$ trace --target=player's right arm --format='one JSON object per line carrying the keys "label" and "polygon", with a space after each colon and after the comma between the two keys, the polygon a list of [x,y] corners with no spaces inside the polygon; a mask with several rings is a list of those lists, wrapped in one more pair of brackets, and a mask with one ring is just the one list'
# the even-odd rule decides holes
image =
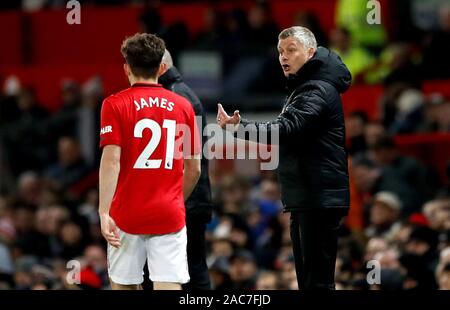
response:
{"label": "player's right arm", "polygon": [[113,247],[120,247],[120,238],[117,226],[109,213],[111,204],[117,185],[118,178],[120,170],[120,158],[121,150],[120,146],[114,145],[107,145],[103,148],[102,159],[101,157],[99,176],[99,212],[101,223],[101,227],[102,233],[105,238]]}
{"label": "player's right arm", "polygon": [[114,221],[109,213],[112,201],[116,190],[120,169],[121,144],[120,111],[118,110],[117,103],[118,98],[114,97],[109,97],[102,103],[101,118],[100,145],[103,148],[99,174],[99,213],[102,233],[108,243],[115,247],[120,247],[120,240],[119,231]]}
{"label": "player's right arm", "polygon": [[193,158],[185,158],[184,161],[183,190],[184,198],[185,202],[188,199],[196,185],[200,177],[201,171],[201,163],[200,158],[197,156]]}

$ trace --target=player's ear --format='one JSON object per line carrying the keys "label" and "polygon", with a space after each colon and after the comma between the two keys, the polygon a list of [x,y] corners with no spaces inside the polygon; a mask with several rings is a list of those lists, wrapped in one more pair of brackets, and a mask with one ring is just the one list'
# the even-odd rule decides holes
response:
{"label": "player's ear", "polygon": [[130,68],[128,64],[126,63],[124,63],[123,67],[125,75],[128,77],[129,77],[131,70],[130,72]]}

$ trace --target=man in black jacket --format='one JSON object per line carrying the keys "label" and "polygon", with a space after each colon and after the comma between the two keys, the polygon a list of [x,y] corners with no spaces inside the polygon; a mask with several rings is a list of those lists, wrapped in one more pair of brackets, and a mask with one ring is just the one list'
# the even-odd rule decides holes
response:
{"label": "man in black jacket", "polygon": [[[187,252],[190,282],[183,287],[186,289],[192,289],[207,290],[211,288],[206,260],[206,246],[205,235],[206,225],[211,219],[212,212],[211,193],[208,171],[208,160],[203,156],[201,160],[201,176],[194,190],[186,203]],[[186,98],[193,106],[196,116],[202,118],[202,127],[198,129],[203,130],[206,125],[206,117],[201,102],[189,86],[186,85],[177,69],[173,66],[173,62],[170,53],[166,50],[162,62],[166,64],[168,70],[159,78],[159,82],[165,88],[174,92]]]}
{"label": "man in black jacket", "polygon": [[230,118],[219,103],[217,119],[220,126],[240,130],[250,124],[259,135],[264,131],[271,136],[270,132],[276,130],[279,135],[279,165],[278,170],[282,191],[282,198],[285,212],[291,212],[290,226],[294,252],[298,284],[300,289],[334,289],[334,273],[337,249],[337,231],[349,208],[349,185],[344,120],[340,95],[348,89],[351,83],[351,76],[347,68],[336,54],[323,47],[318,48],[314,35],[307,28],[296,26],[284,30],[280,33],[278,42],[279,60],[288,82],[289,93],[281,113],[276,120],[265,123],[256,123],[241,119],[238,110]]}

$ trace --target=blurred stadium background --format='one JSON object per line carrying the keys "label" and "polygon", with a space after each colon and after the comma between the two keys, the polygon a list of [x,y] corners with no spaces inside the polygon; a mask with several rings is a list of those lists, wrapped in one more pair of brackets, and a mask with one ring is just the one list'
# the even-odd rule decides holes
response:
{"label": "blurred stadium background", "polygon": [[[140,31],[156,33],[164,39],[186,81],[199,95],[213,122],[218,100],[231,110],[237,107],[245,117],[266,120],[276,117],[283,101],[284,79],[278,63],[276,46],[279,30],[294,25],[306,26],[314,32],[320,44],[332,48],[340,54],[354,75],[354,86],[343,96],[351,171],[351,211],[341,235],[336,272],[337,289],[450,289],[450,60],[450,0],[381,0],[381,25],[367,25],[367,0],[188,1],[100,0],[81,1],[81,25],[66,24],[66,0],[1,0],[0,5],[0,84],[0,289],[108,289],[104,241],[101,235],[97,213],[98,195],[97,186],[99,110],[104,97],[127,86],[119,47],[125,37]],[[297,289],[290,241],[288,215],[282,213],[276,174],[270,171],[259,172],[258,160],[212,160],[210,166],[215,215],[208,227],[208,261],[214,289]],[[81,286],[66,283],[66,262],[76,258],[82,263]],[[376,259],[381,267],[381,285],[366,282],[367,262]]]}

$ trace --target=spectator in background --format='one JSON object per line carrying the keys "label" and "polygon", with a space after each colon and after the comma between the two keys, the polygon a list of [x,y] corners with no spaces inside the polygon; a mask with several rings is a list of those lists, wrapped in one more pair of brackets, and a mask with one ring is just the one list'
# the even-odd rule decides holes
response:
{"label": "spectator in background", "polygon": [[373,122],[368,122],[365,126],[364,130],[365,142],[367,148],[372,148],[375,143],[385,136],[386,136],[386,131],[384,127],[380,122],[375,121]]}
{"label": "spectator in background", "polygon": [[269,271],[262,271],[258,276],[255,289],[258,290],[276,290],[280,289],[279,281],[279,277],[275,272]]}
{"label": "spectator in background", "polygon": [[438,232],[442,232],[443,233],[450,230],[450,200],[447,196],[447,198],[440,198],[433,200],[427,202],[423,207],[423,213],[428,221],[429,227]]}
{"label": "spectator in background", "polygon": [[143,13],[140,15],[139,20],[141,26],[142,32],[157,35],[165,41],[167,46],[171,49],[174,59],[177,59],[178,55],[186,46],[188,42],[189,35],[187,27],[182,21],[177,21],[166,26],[162,23],[159,8],[160,2],[158,1],[150,0],[145,2]]}
{"label": "spectator in background", "polygon": [[450,131],[450,100],[447,100],[441,104],[437,107],[436,116],[437,114],[436,121],[436,131],[442,133],[449,133]]}
{"label": "spectator in background", "polygon": [[85,248],[87,244],[86,239],[80,226],[76,223],[72,221],[66,221],[68,222],[62,223],[58,233],[58,237],[61,247],[60,252],[58,256],[66,260],[70,260],[82,255]]}
{"label": "spectator in background", "polygon": [[338,0],[336,6],[336,15],[335,19],[337,27],[348,29],[356,45],[371,49],[375,52],[379,51],[385,43],[387,38],[383,23],[377,24],[369,24],[367,21],[367,16],[369,12],[367,8],[367,0]]}
{"label": "spectator in background", "polygon": [[368,121],[367,114],[363,111],[354,111],[349,114],[347,118],[345,118],[345,124],[347,143],[347,148],[350,155],[353,155],[361,152],[365,152],[366,150],[365,128]]}
{"label": "spectator in background", "polygon": [[158,1],[148,0],[150,1],[146,1],[144,6],[143,11],[139,18],[140,25],[142,32],[155,34],[160,36],[165,30],[161,20],[161,16],[159,12],[158,5]]}
{"label": "spectator in background", "polygon": [[394,177],[400,180],[403,185],[408,188],[408,192],[407,196],[400,196],[404,204],[404,214],[410,214],[414,212],[419,211],[423,203],[432,197],[433,193],[433,186],[436,182],[431,182],[427,168],[415,159],[410,157],[404,156],[400,154],[393,139],[389,137],[384,137],[374,144],[371,150],[375,161],[379,165],[384,169],[384,174],[389,177]]}
{"label": "spectator in background", "polygon": [[442,290],[450,290],[450,263],[448,263],[443,269],[441,273],[438,276],[438,281],[439,289]]}
{"label": "spectator in background", "polygon": [[390,49],[391,54],[389,58],[389,74],[385,77],[384,82],[385,87],[389,87],[394,85],[400,83],[406,84],[407,87],[411,87],[421,89],[421,83],[423,78],[422,73],[419,68],[413,60],[412,55],[412,48],[409,44],[405,43],[398,43],[393,45]]}
{"label": "spectator in background", "polygon": [[226,29],[226,13],[215,9],[210,8],[205,12],[204,19],[204,25],[202,30],[196,37],[194,41],[194,45],[196,49],[205,50],[214,50],[223,51],[226,47],[225,43]]}
{"label": "spectator in background", "polygon": [[347,66],[352,75],[354,83],[363,82],[365,73],[375,64],[375,60],[372,56],[368,51],[352,42],[351,32],[345,28],[338,28],[333,31],[330,36],[330,41],[331,49],[335,51],[342,59]]}
{"label": "spectator in background", "polygon": [[401,202],[395,194],[388,192],[379,192],[374,196],[373,203],[369,211],[370,212],[369,225],[366,231],[366,237],[384,237],[388,236],[392,231],[393,227],[395,223],[398,219],[401,212]]}
{"label": "spectator in background", "polygon": [[58,142],[58,162],[48,167],[45,173],[45,176],[50,183],[51,187],[63,190],[67,190],[72,185],[81,180],[89,171],[89,167],[81,155],[80,147],[78,141],[71,137],[61,137]]}
{"label": "spectator in background", "polygon": [[450,53],[450,6],[446,4],[439,9],[439,28],[427,36],[424,45],[424,49],[422,67],[426,78],[431,79],[446,79],[450,77],[450,66],[449,62],[445,60]]}
{"label": "spectator in background", "polygon": [[246,49],[248,53],[261,52],[265,52],[275,44],[274,38],[276,38],[279,31],[277,26],[273,20],[271,14],[270,5],[266,2],[262,3],[258,3],[253,6],[248,13],[248,23],[249,27],[248,32],[246,43]]}
{"label": "spectator in background", "polygon": [[260,190],[257,201],[258,206],[263,218],[266,222],[270,219],[277,216],[277,214],[281,211],[282,207],[281,196],[280,190],[278,182],[272,179],[263,179],[260,184]]}
{"label": "spectator in background", "polygon": [[255,289],[257,273],[257,267],[256,262],[254,256],[250,251],[244,250],[237,250],[230,259],[230,277],[233,283],[233,289],[238,290],[248,290]]}
{"label": "spectator in background", "polygon": [[28,171],[21,174],[18,179],[17,194],[17,199],[15,204],[21,206],[29,207],[35,210],[39,205],[41,201],[42,189],[42,181],[38,174],[32,171]]}
{"label": "spectator in background", "polygon": [[439,257],[439,262],[436,268],[436,272],[435,272],[437,280],[439,281],[440,276],[448,264],[450,264],[450,247],[447,247],[441,250]]}
{"label": "spectator in background", "polygon": [[78,138],[80,146],[80,150],[83,157],[88,165],[93,166],[99,163],[100,153],[98,147],[99,139],[98,135],[94,135],[91,133],[99,132],[100,128],[100,117],[101,103],[103,96],[103,84],[101,78],[98,76],[94,76],[83,85],[82,92],[82,104],[77,108],[76,115],[76,135]]}
{"label": "spectator in background", "polygon": [[18,96],[20,93],[21,87],[21,83],[17,76],[13,75],[6,77],[3,87],[3,91],[0,95],[0,129],[9,123],[13,122],[20,117],[20,110],[17,103]]}
{"label": "spectator in background", "polygon": [[363,205],[367,208],[371,202],[371,198],[377,193],[381,191],[387,191],[395,193],[405,205],[405,209],[409,208],[409,204],[414,204],[414,206],[418,207],[416,202],[412,199],[407,205],[405,201],[410,201],[411,189],[408,185],[404,184],[403,180],[395,173],[382,168],[362,154],[357,155],[359,156],[354,156],[352,160],[353,174],[355,189],[360,196],[361,196]]}
{"label": "spectator in background", "polygon": [[405,282],[406,289],[436,289],[436,283],[434,274],[438,263],[439,257],[437,252],[438,236],[436,232],[427,227],[414,227],[405,246],[405,253],[400,258],[400,262],[407,272],[407,278]]}
{"label": "spectator in background", "polygon": [[218,257],[211,266],[209,270],[211,280],[212,288],[219,291],[227,291],[232,290],[233,286],[229,273],[230,268],[228,260],[226,257]]}
{"label": "spectator in background", "polygon": [[307,28],[311,30],[315,35],[318,45],[321,46],[328,47],[328,40],[326,35],[324,31],[316,14],[310,11],[298,11],[294,18],[293,26],[302,26]]}
{"label": "spectator in background", "polygon": [[425,98],[422,92],[414,88],[410,88],[403,91],[399,96],[395,103],[395,118],[388,130],[391,134],[402,134],[413,133],[419,131],[424,122],[425,115],[424,114],[424,108]]}
{"label": "spectator in background", "polygon": [[5,154],[6,160],[9,165],[14,176],[16,176],[24,171],[44,168],[47,163],[49,155],[49,150],[47,146],[47,133],[43,124],[48,116],[46,110],[39,106],[36,100],[35,95],[33,90],[29,88],[25,88],[20,91],[17,100],[17,104],[20,111],[20,117],[15,121],[4,128],[4,138]]}
{"label": "spectator in background", "polygon": [[62,98],[61,108],[51,117],[48,125],[49,127],[49,133],[53,136],[54,142],[56,147],[58,139],[62,136],[74,136],[76,132],[77,122],[77,110],[81,103],[81,92],[80,85],[76,81],[72,80],[63,80],[61,86],[61,100]]}
{"label": "spectator in background", "polygon": [[229,214],[245,214],[254,205],[250,202],[249,195],[250,183],[244,178],[240,176],[235,175],[231,175],[223,178],[220,187],[220,192],[219,194],[221,205],[219,205],[218,210],[220,213]]}

